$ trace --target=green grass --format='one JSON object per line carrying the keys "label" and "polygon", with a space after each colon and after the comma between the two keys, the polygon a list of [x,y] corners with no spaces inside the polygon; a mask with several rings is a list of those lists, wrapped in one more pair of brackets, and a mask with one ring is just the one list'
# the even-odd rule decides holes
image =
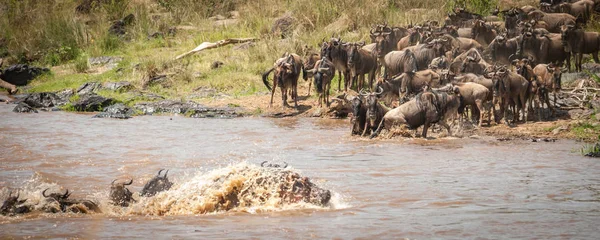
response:
{"label": "green grass", "polygon": [[579,123],[573,126],[572,126],[571,130],[575,135],[578,139],[586,140],[587,141],[597,139],[600,134],[600,124],[594,124],[590,122],[582,122],[584,123]]}

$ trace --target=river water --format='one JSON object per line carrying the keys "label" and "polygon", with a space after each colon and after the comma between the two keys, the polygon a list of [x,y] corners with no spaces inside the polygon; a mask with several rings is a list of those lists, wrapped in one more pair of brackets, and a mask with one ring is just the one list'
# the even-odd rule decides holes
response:
{"label": "river water", "polygon": [[[74,191],[72,198],[87,198],[98,202],[103,210],[101,214],[58,214],[36,213],[15,217],[0,216],[0,237],[71,238],[166,238],[229,239],[233,238],[276,239],[334,238],[383,239],[479,238],[486,239],[527,238],[576,238],[593,239],[598,237],[600,214],[600,162],[595,159],[582,157],[576,151],[581,144],[566,140],[548,143],[535,143],[523,140],[499,142],[492,138],[379,140],[369,141],[351,137],[348,120],[243,118],[235,119],[193,119],[180,116],[140,116],[128,120],[96,119],[91,115],[62,112],[23,114],[10,112],[14,106],[1,104],[0,109],[0,197],[5,200],[10,190],[21,189],[22,196],[33,202],[40,201],[40,192],[46,188]],[[276,163],[288,162],[290,168],[334,193],[330,204],[324,207],[296,204],[285,206],[276,205],[236,209],[226,212],[200,213],[184,206],[177,212],[158,214],[152,209],[144,208],[165,206],[166,199],[181,201],[190,196],[206,177],[242,167],[256,169],[266,160]],[[162,168],[170,169],[169,176],[178,190],[161,193],[163,198],[152,205],[141,203],[127,209],[106,206],[109,187],[113,179],[135,179],[130,188],[135,193]]]}

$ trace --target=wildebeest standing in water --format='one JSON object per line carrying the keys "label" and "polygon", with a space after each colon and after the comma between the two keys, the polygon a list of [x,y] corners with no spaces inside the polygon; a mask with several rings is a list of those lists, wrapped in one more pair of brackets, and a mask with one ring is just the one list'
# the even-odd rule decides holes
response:
{"label": "wildebeest standing in water", "polygon": [[113,204],[118,206],[127,207],[128,207],[131,201],[135,202],[135,201],[132,196],[133,194],[129,189],[124,186],[130,185],[134,182],[132,178],[128,183],[114,183],[118,180],[116,178],[111,184],[110,194],[110,198]]}
{"label": "wildebeest standing in water", "polygon": [[146,197],[150,197],[155,195],[160,192],[169,190],[172,187],[173,183],[169,181],[168,177],[167,179],[168,170],[167,169],[162,177],[160,173],[166,169],[161,169],[156,176],[146,183],[141,192],[140,195]]}
{"label": "wildebeest standing in water", "polygon": [[[271,98],[269,107],[272,107],[274,93],[278,84],[281,90],[283,107],[288,106],[287,97],[288,90],[289,88],[296,108],[298,107],[297,90],[298,79],[301,73],[303,73],[303,77],[306,81],[307,77],[304,69],[301,57],[295,54],[290,54],[286,53],[283,57],[279,59],[275,62],[274,67],[269,70],[262,75],[263,84],[271,91]],[[274,71],[273,83],[273,87],[270,86],[267,80],[269,74]]]}
{"label": "wildebeest standing in water", "polygon": [[389,108],[378,102],[378,96],[383,93],[383,89],[379,88],[377,92],[367,93],[361,90],[360,95],[364,97],[365,101],[366,109],[366,117],[362,135],[360,136],[365,136],[373,131],[375,131],[378,123],[382,120],[384,115],[389,111]]}
{"label": "wildebeest standing in water", "polygon": [[18,214],[22,214],[30,212],[32,207],[28,205],[24,205],[24,204],[27,200],[28,199],[19,200],[20,194],[15,195],[17,196],[12,196],[12,192],[10,192],[8,197],[4,202],[1,208],[0,209],[0,214],[3,215],[8,215],[10,216]]}

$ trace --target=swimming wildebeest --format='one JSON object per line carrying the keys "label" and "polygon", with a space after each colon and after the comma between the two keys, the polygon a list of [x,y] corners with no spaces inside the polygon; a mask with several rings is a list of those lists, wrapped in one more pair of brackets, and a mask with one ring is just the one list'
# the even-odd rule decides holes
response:
{"label": "swimming wildebeest", "polygon": [[122,182],[124,183],[114,183],[118,180],[116,179],[111,183],[110,196],[111,203],[118,206],[127,207],[129,206],[130,202],[135,202],[135,198],[134,200],[132,196],[133,194],[128,188],[124,187],[133,183],[133,179],[131,179],[128,183]]}
{"label": "swimming wildebeest", "polygon": [[[298,79],[302,73],[305,80],[307,79],[307,75],[304,69],[302,60],[299,55],[286,53],[284,57],[280,58],[274,63],[274,67],[262,74],[262,79],[264,84],[271,93],[271,98],[269,107],[272,107],[274,92],[278,85],[280,86],[282,97],[282,107],[288,106],[287,99],[288,90],[291,90],[292,99],[294,100],[294,104],[296,108],[298,107],[297,100],[297,89]],[[273,83],[273,87],[270,86],[267,80],[269,74],[274,71]]]}
{"label": "swimming wildebeest", "polygon": [[28,205],[24,205],[27,200],[28,199],[19,200],[20,194],[13,196],[11,191],[9,194],[8,198],[4,201],[2,206],[0,209],[0,214],[2,215],[6,215],[11,216],[19,214],[24,214],[30,212],[32,208],[32,206]]}
{"label": "swimming wildebeest", "polygon": [[46,196],[46,191],[50,189],[46,189],[42,192],[42,196],[46,198],[46,203],[44,207],[43,206],[44,211],[53,213],[62,212],[85,213],[94,212],[101,213],[101,211],[97,204],[89,200],[68,199],[72,193],[67,189],[64,194],[58,193],[51,193]]}
{"label": "swimming wildebeest", "polygon": [[168,177],[167,179],[168,170],[167,169],[162,177],[160,173],[166,169],[161,169],[156,176],[146,183],[141,192],[140,195],[146,197],[151,197],[155,195],[160,192],[169,190],[172,187],[173,183],[169,181]]}

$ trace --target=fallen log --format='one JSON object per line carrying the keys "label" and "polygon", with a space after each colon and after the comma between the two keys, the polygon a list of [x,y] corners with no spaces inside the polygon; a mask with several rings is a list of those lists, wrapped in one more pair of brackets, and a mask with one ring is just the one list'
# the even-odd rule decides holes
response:
{"label": "fallen log", "polygon": [[257,40],[257,38],[229,38],[231,39],[226,39],[220,40],[216,42],[204,42],[202,43],[197,47],[190,51],[180,55],[175,58],[175,60],[180,59],[189,55],[195,53],[208,49],[216,48],[224,46],[230,44],[239,43],[243,43]]}

